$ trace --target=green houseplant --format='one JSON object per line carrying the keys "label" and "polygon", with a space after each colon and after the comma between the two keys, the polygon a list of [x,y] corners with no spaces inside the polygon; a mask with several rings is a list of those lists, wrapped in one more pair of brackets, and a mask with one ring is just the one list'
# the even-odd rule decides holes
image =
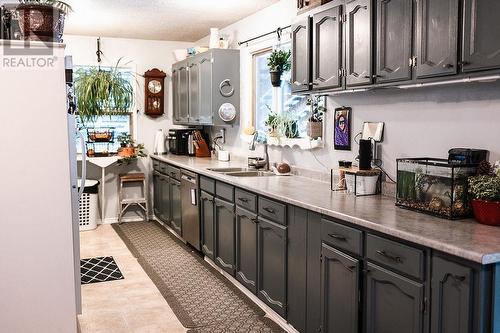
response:
{"label": "green houseplant", "polygon": [[311,113],[308,120],[307,128],[307,132],[308,136],[312,139],[316,139],[323,136],[323,125],[324,113],[326,109],[320,102],[322,101],[323,97],[316,96],[318,97],[311,97],[307,99],[307,104],[311,109]]}
{"label": "green houseplant", "polygon": [[271,54],[268,59],[268,65],[270,73],[271,78],[271,82],[274,87],[279,87],[281,84],[281,77],[283,73],[291,69],[291,51],[278,50],[274,50]]}
{"label": "green houseplant", "polygon": [[472,206],[476,220],[483,224],[500,226],[500,175],[492,173],[490,166],[488,173],[475,176],[469,178],[469,192],[472,197]]}
{"label": "green houseplant", "polygon": [[134,104],[134,90],[131,82],[119,69],[121,58],[115,66],[110,69],[103,70],[99,68],[81,69],[77,71],[75,82],[75,93],[77,100],[77,106],[78,114],[83,122],[93,122],[97,117],[105,115],[111,115],[124,114],[128,113]]}
{"label": "green houseplant", "polygon": [[17,9],[19,16],[19,25],[22,35],[25,40],[51,42],[62,42],[62,38],[64,30],[64,21],[67,14],[72,10],[70,5],[62,1],[54,0],[20,0]]}

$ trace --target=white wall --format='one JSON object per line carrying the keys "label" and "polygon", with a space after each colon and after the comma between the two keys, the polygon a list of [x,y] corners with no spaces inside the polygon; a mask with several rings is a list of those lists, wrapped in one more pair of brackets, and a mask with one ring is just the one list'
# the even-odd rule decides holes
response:
{"label": "white wall", "polygon": [[[353,160],[357,155],[358,146],[352,143],[352,152],[333,151],[333,109],[340,106],[350,106],[353,110],[353,137],[364,121],[382,121],[386,123],[384,143],[382,145],[382,156],[384,164],[391,175],[395,175],[395,159],[401,157],[447,157],[447,150],[452,147],[469,147],[490,149],[492,161],[500,159],[500,83],[478,83],[444,87],[424,88],[409,90],[383,90],[329,97],[327,103],[329,112],[327,118],[326,147],[312,152],[286,148],[272,148],[270,153],[272,161],[283,160],[300,167],[326,171],[335,165],[339,159]],[[236,42],[274,30],[278,27],[290,24],[296,15],[295,0],[281,0],[280,2],[221,30],[221,34],[226,34],[232,41],[233,47],[237,47]],[[274,36],[255,43],[250,43],[249,47],[241,46],[241,105],[242,115],[240,128],[228,129],[228,142],[225,146],[234,153],[248,155],[247,146],[239,140],[239,134],[250,122],[249,116],[252,109],[252,52],[271,46],[277,42]],[[207,44],[208,39],[204,38],[197,44]]]}
{"label": "white wall", "polygon": [[[145,144],[147,150],[152,153],[154,142],[154,136],[159,127],[165,131],[172,126],[171,111],[172,105],[171,82],[171,66],[174,62],[173,50],[190,47],[193,43],[113,38],[101,38],[102,66],[114,66],[119,59],[123,57],[122,63],[130,62],[127,66],[134,68],[137,74],[142,75],[149,69],[157,68],[167,73],[166,83],[165,108],[163,117],[154,118],[144,115],[144,78],[137,76],[138,83],[137,92],[137,104],[136,108],[139,112],[137,118],[137,142]],[[134,171],[147,172],[149,163],[148,158],[144,158],[129,166],[113,166],[107,169],[108,174],[106,184],[106,218],[112,221],[117,215],[117,174]],[[67,46],[67,55],[72,55],[74,65],[97,66],[96,49],[96,37],[88,36],[65,35],[65,42]],[[100,179],[100,169],[90,165],[89,178]]]}

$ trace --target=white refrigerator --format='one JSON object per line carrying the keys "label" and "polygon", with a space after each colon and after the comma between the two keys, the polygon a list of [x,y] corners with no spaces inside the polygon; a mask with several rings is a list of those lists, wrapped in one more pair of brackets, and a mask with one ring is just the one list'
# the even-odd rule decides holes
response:
{"label": "white refrigerator", "polygon": [[64,44],[31,43],[27,46],[23,42],[0,40],[0,262],[0,332],[77,332],[77,314],[80,310],[80,295],[78,205],[74,119],[67,113]]}

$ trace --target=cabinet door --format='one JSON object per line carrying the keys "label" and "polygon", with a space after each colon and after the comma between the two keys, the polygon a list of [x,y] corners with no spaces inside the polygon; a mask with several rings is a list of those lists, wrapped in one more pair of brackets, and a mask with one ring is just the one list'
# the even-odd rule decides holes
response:
{"label": "cabinet door", "polygon": [[187,63],[185,63],[179,67],[178,73],[179,77],[178,82],[178,96],[179,94],[178,101],[178,121],[186,124],[189,120],[189,69]]}
{"label": "cabinet door", "polygon": [[214,197],[211,195],[201,190],[200,199],[200,211],[202,230],[202,249],[203,253],[213,260],[215,260],[214,251],[214,236],[215,238],[214,229]]}
{"label": "cabinet door", "polygon": [[434,256],[432,263],[432,302],[431,307],[432,311],[431,320],[431,333],[466,333],[471,332],[471,312],[472,306],[471,302],[472,278],[472,269]]}
{"label": "cabinet door", "polygon": [[161,179],[161,175],[155,172],[153,174],[153,197],[154,195],[153,201],[153,205],[154,215],[159,219],[161,219],[160,213],[161,201],[161,186],[162,184]]}
{"label": "cabinet door", "polygon": [[499,18],[500,8],[500,1],[482,0],[469,0],[464,2],[464,33],[462,56],[461,62],[463,71],[467,72],[492,69],[500,68],[500,22]]}
{"label": "cabinet door", "polygon": [[210,125],[213,121],[212,104],[212,58],[211,54],[205,54],[198,59],[199,75],[199,97],[200,101],[199,112],[199,119],[198,123],[206,125]]}
{"label": "cabinet door", "polygon": [[182,220],[181,205],[181,201],[180,182],[170,177],[170,203],[171,201],[170,208],[170,220],[171,226],[176,233],[180,236],[182,236]]}
{"label": "cabinet door", "polygon": [[171,204],[171,195],[169,187],[170,178],[169,177],[161,176],[160,180],[161,182],[160,191],[160,219],[164,222],[168,224],[169,224],[170,220]]}
{"label": "cabinet door", "polygon": [[287,236],[287,231],[286,227],[266,220],[259,217],[258,232],[258,297],[284,318],[286,318],[286,280]]}
{"label": "cabinet door", "polygon": [[200,106],[201,101],[200,98],[200,86],[199,77],[200,79],[199,65],[196,58],[189,65],[189,69],[188,73],[189,77],[189,87],[188,96],[189,102],[188,106],[189,110],[188,121],[191,124],[196,124],[199,122]]}
{"label": "cabinet door", "polygon": [[312,80],[313,89],[328,89],[337,88],[342,86],[342,64],[343,60],[342,49],[342,7],[340,4],[325,11],[313,15],[313,82]]}
{"label": "cabinet door", "polygon": [[310,90],[311,72],[311,22],[309,18],[307,18],[298,23],[292,25],[292,65],[291,74],[292,92],[302,92]]}
{"label": "cabinet door", "polygon": [[360,264],[359,260],[353,258],[323,243],[322,248],[321,283],[321,304],[322,332],[333,332],[354,333],[358,332],[359,309],[360,271]]}
{"label": "cabinet door", "polygon": [[371,84],[373,75],[372,66],[372,0],[348,0],[345,5],[346,19],[346,35],[345,39],[346,55],[345,67],[346,71],[346,85],[349,87],[367,84]]}
{"label": "cabinet door", "polygon": [[234,205],[218,198],[215,198],[215,230],[216,234],[215,241],[216,246],[215,247],[216,262],[220,267],[233,276],[235,275],[235,220]]}
{"label": "cabinet door", "polygon": [[412,25],[413,0],[377,0],[377,23],[376,70],[376,83],[383,83],[410,80],[412,76],[411,58],[412,58]]}
{"label": "cabinet door", "polygon": [[421,284],[408,279],[369,263],[366,275],[366,332],[371,333],[419,333],[423,332],[423,314],[424,286]]}
{"label": "cabinet door", "polygon": [[307,327],[306,332],[319,332],[321,324],[321,262],[320,260],[322,244],[321,239],[321,215],[313,212],[308,212],[307,231],[307,311]]}
{"label": "cabinet door", "polygon": [[459,0],[421,0],[417,2],[417,12],[416,16],[417,26],[416,32],[417,62],[416,73],[418,78],[457,74],[457,62],[458,18]]}
{"label": "cabinet door", "polygon": [[180,95],[179,94],[179,81],[180,77],[179,74],[179,70],[177,67],[173,67],[172,70],[172,118],[175,123],[180,121],[179,118],[180,117],[179,102]]}
{"label": "cabinet door", "polygon": [[257,225],[258,221],[256,215],[238,207],[236,209],[236,279],[255,294],[257,291]]}

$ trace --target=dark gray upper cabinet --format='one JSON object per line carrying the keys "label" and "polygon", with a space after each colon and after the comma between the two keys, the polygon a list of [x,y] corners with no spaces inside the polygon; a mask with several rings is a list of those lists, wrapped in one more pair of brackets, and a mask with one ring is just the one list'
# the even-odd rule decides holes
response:
{"label": "dark gray upper cabinet", "polygon": [[216,263],[223,269],[230,274],[234,276],[235,274],[235,204],[227,202],[218,198],[215,198],[215,231],[216,235],[215,240],[215,247]]}
{"label": "dark gray upper cabinet", "polygon": [[177,102],[178,102],[177,121],[183,123],[187,123],[189,120],[189,66],[187,61],[183,61],[185,62],[180,63],[177,70],[178,72],[178,78],[176,88],[178,90],[176,94],[178,95]]}
{"label": "dark gray upper cabinet", "polygon": [[180,121],[179,116],[180,116],[179,93],[179,67],[177,66],[173,66],[172,69],[172,74],[171,78],[172,82],[172,111],[173,109],[172,116],[172,121],[176,123]]}
{"label": "dark gray upper cabinet", "polygon": [[412,80],[412,43],[413,9],[413,0],[376,0],[377,6],[377,20],[376,24],[377,28],[376,65],[376,83],[386,83],[398,81]]}
{"label": "dark gray upper cabinet", "polygon": [[432,302],[431,307],[432,311],[431,320],[431,333],[466,333],[471,332],[471,319],[472,301],[471,292],[473,289],[473,279],[472,269],[443,259],[439,257],[433,257],[432,264]]}
{"label": "dark gray upper cabinet", "polygon": [[215,260],[214,251],[214,241],[215,237],[214,232],[214,196],[203,191],[201,191],[200,198],[200,215],[202,230],[202,252],[206,255],[213,260]]}
{"label": "dark gray upper cabinet", "polygon": [[287,228],[283,226],[259,217],[258,230],[258,297],[280,315],[286,319],[286,292],[287,250]]}
{"label": "dark gray upper cabinet", "polygon": [[321,304],[322,332],[330,332],[357,333],[359,325],[359,310],[360,264],[359,260],[351,257],[323,243],[322,248],[321,283]]}
{"label": "dark gray upper cabinet", "polygon": [[329,89],[342,87],[342,76],[343,50],[342,43],[343,39],[342,32],[342,1],[334,0],[334,7],[313,15],[313,68],[312,72],[313,76],[312,83],[314,89]]}
{"label": "dark gray upper cabinet", "polygon": [[459,0],[419,0],[416,7],[417,11],[416,18],[416,55],[417,59],[416,70],[416,74],[417,78],[422,78],[457,74],[458,29],[458,20]]}
{"label": "dark gray upper cabinet", "polygon": [[500,68],[500,22],[499,18],[500,8],[500,1],[482,0],[468,0],[464,2],[464,24],[463,31],[464,37],[462,47],[462,57],[461,62],[463,71],[468,72]]}
{"label": "dark gray upper cabinet", "polygon": [[200,70],[199,64],[196,58],[189,65],[189,86],[188,95],[189,103],[188,105],[189,109],[188,120],[190,123],[195,122],[193,123],[199,122],[200,118],[200,107],[201,101],[199,97],[200,91]]}
{"label": "dark gray upper cabinet", "polygon": [[255,294],[257,293],[257,224],[258,222],[256,214],[247,211],[238,207],[236,209],[236,279],[248,289]]}
{"label": "dark gray upper cabinet", "polygon": [[171,226],[176,233],[180,236],[182,236],[182,220],[181,197],[181,193],[180,189],[181,183],[173,178],[169,177],[170,199],[170,222]]}
{"label": "dark gray upper cabinet", "polygon": [[372,4],[372,0],[347,0],[345,5],[346,29],[345,47],[346,49],[345,56],[346,86],[350,87],[372,83],[372,77],[373,73],[372,66]]}
{"label": "dark gray upper cabinet", "polygon": [[292,64],[291,75],[292,93],[303,92],[310,90],[311,76],[311,18],[307,18],[297,23],[292,25]]}
{"label": "dark gray upper cabinet", "polygon": [[196,122],[200,124],[212,124],[213,120],[212,109],[212,65],[212,60],[209,54],[205,54],[198,55],[197,59],[199,74],[199,98],[198,96],[199,104],[199,111]]}
{"label": "dark gray upper cabinet", "polygon": [[366,275],[366,305],[365,324],[367,333],[419,333],[423,332],[424,290],[423,284],[412,281],[399,275],[369,263]]}

